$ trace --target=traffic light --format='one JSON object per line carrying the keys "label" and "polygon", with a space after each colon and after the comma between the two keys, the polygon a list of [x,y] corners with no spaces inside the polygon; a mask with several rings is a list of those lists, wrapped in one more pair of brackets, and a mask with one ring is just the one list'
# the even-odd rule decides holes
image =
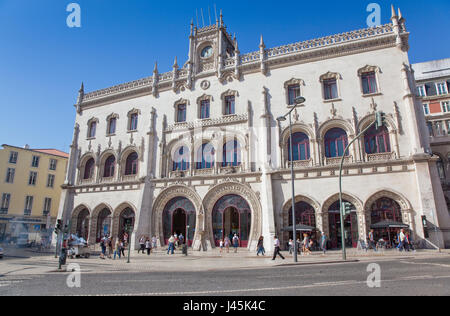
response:
{"label": "traffic light", "polygon": [[62,230],[62,220],[58,219],[60,220],[57,220],[57,223],[55,229],[55,234],[59,234]]}
{"label": "traffic light", "polygon": [[352,209],[352,204],[347,202],[343,203],[344,216],[345,215],[349,215],[351,213]]}
{"label": "traffic light", "polygon": [[376,129],[378,129],[385,125],[384,124],[386,119],[386,116],[384,112],[380,111],[376,112]]}

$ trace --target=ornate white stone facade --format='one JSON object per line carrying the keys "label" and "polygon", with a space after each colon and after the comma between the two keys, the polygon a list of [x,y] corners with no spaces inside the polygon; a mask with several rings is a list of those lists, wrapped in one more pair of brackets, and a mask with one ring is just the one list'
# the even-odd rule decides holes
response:
{"label": "ornate white stone facade", "polygon": [[[308,203],[314,210],[317,230],[330,234],[329,209],[338,199],[339,158],[329,154],[326,142],[328,132],[336,128],[345,131],[349,141],[370,124],[375,112],[381,110],[387,114],[387,137],[390,143],[390,151],[367,154],[364,139],[358,140],[347,153],[343,180],[344,198],[353,204],[357,227],[353,229],[362,239],[370,228],[372,205],[380,198],[392,199],[400,206],[403,223],[410,225],[416,239],[423,239],[422,215],[438,219],[440,227],[450,227],[450,221],[433,159],[427,152],[430,145],[418,100],[413,92],[415,85],[408,58],[408,34],[404,19],[393,14],[391,24],[268,49],[261,38],[259,51],[243,55],[239,52],[237,40],[229,35],[221,17],[216,25],[198,29],[191,26],[188,61],[179,69],[176,59],[171,73],[159,74],[156,65],[152,77],[85,94],[82,86],[76,106],[77,114],[69,168],[59,216],[72,220],[73,231],[77,231],[80,210],[85,209],[89,211],[90,240],[94,242],[99,210],[109,209],[112,217],[111,232],[116,238],[121,212],[128,207],[135,212],[133,243],[142,235],[158,236],[164,244],[164,209],[171,200],[178,197],[186,198],[195,208],[196,215],[192,241],[195,250],[209,250],[216,244],[212,212],[218,200],[229,195],[241,197],[251,208],[247,247],[253,251],[260,236],[265,236],[267,249],[271,249],[273,236],[280,235],[285,242],[289,235],[282,230],[287,226],[291,195],[290,156],[287,147],[289,138],[288,125],[277,121],[277,117],[286,114],[289,101],[290,86],[297,85],[306,100],[306,106],[295,111],[293,130],[308,135],[309,157],[294,162],[296,201]],[[204,144],[211,144],[214,164],[198,167],[197,153]],[[228,154],[226,144],[236,141],[240,147],[231,154],[238,156],[239,164],[223,164]],[[337,97],[325,100],[324,81],[337,79]],[[362,76],[373,73],[377,89],[368,93],[362,83]],[[95,138],[87,138],[88,123],[97,122]],[[201,117],[201,101],[209,101],[209,117]],[[450,237],[439,234],[430,240],[442,246]],[[109,133],[109,118],[116,118],[115,134]],[[137,129],[130,129],[133,113],[138,117]],[[104,166],[109,156],[114,156],[114,168]],[[86,169],[94,158],[95,164],[92,177]],[[177,154],[184,157],[179,167],[175,168]],[[211,48],[213,52],[211,56],[201,53]],[[106,168],[114,172],[104,178]],[[137,159],[129,159],[131,153],[137,153]]]}

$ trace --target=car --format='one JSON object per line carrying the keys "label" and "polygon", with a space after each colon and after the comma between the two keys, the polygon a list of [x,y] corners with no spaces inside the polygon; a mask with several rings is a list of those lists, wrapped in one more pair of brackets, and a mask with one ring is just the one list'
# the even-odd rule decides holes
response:
{"label": "car", "polygon": [[0,247],[0,259],[4,259],[3,258],[4,253],[3,248]]}

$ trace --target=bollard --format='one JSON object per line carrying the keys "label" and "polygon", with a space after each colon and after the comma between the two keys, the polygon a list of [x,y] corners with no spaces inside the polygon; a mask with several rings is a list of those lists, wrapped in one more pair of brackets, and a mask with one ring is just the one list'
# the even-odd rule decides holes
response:
{"label": "bollard", "polygon": [[185,243],[182,247],[182,253],[183,255],[188,256],[188,247]]}

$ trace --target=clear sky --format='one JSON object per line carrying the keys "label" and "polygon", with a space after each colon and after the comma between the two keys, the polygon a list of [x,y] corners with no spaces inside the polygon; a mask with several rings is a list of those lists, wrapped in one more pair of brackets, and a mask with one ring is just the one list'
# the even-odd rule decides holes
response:
{"label": "clear sky", "polygon": [[[0,0],[0,144],[4,143],[17,146],[28,144],[33,148],[55,148],[68,151],[72,136],[75,114],[74,105],[82,80],[87,92],[146,77],[152,75],[154,64],[157,60],[160,72],[170,71],[176,55],[181,66],[187,59],[189,25],[192,18],[196,21],[196,9],[204,11],[205,24],[209,24],[208,5],[214,22],[214,4],[223,10],[224,20],[229,32],[237,34],[241,54],[258,50],[260,33],[264,35],[266,46],[271,47],[338,33],[365,28],[367,16],[366,6],[374,1],[382,6],[382,24],[389,22],[391,1],[372,0],[310,1],[303,0],[291,1],[244,0],[210,1],[98,0]],[[450,57],[449,31],[450,27],[450,0],[401,0],[392,2],[401,8],[411,35],[410,44],[410,62],[414,63]],[[81,28],[68,28],[66,24],[66,6],[73,1],[81,6]]]}

